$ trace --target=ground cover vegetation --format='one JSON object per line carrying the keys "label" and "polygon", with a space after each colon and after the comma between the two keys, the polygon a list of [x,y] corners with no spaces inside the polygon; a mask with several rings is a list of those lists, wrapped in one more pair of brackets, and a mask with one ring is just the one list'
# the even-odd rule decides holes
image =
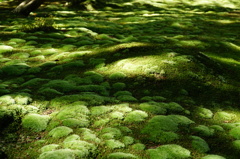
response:
{"label": "ground cover vegetation", "polygon": [[197,0],[147,0],[112,0],[98,5],[88,5],[84,8],[69,7],[69,1],[47,1],[35,12],[26,18],[9,13],[18,5],[15,1],[0,1],[0,127],[0,158],[19,159],[92,159],[138,158],[143,159],[238,159],[240,154],[240,81],[240,10],[240,2],[236,0],[209,1]]}

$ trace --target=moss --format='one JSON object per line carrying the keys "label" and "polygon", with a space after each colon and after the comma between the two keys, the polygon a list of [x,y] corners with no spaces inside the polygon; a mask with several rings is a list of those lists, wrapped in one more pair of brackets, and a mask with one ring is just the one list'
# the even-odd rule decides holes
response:
{"label": "moss", "polygon": [[39,67],[32,67],[28,69],[27,72],[29,74],[33,74],[40,73],[42,69]]}
{"label": "moss", "polygon": [[240,127],[236,127],[232,129],[231,129],[229,133],[230,135],[231,136],[238,140],[240,140]]}
{"label": "moss", "polygon": [[121,142],[117,140],[111,139],[110,140],[106,140],[105,143],[108,148],[112,149],[116,149],[125,147],[124,143]]}
{"label": "moss", "polygon": [[96,135],[94,132],[89,129],[85,128],[81,128],[80,130],[82,138],[87,141],[98,143],[102,142],[101,141]]}
{"label": "moss", "polygon": [[146,112],[139,110],[135,110],[127,114],[124,120],[126,122],[131,123],[144,121],[146,117],[147,119],[148,115]]}
{"label": "moss", "polygon": [[214,131],[224,132],[224,130],[222,126],[218,125],[213,125],[208,128],[210,128],[216,130]]}
{"label": "moss", "polygon": [[112,119],[123,119],[124,118],[124,114],[118,111],[115,111],[109,114]]}
{"label": "moss", "polygon": [[25,65],[8,65],[3,67],[2,66],[1,71],[5,74],[3,75],[13,76],[17,76],[22,75],[26,72],[29,67]]}
{"label": "moss", "polygon": [[40,155],[38,159],[75,159],[74,151],[69,149],[60,149],[58,150],[45,152]]}
{"label": "moss", "polygon": [[197,136],[193,136],[189,137],[192,139],[192,147],[199,152],[204,153],[208,152],[210,149],[207,142],[203,139]]}
{"label": "moss", "polygon": [[179,115],[168,115],[169,119],[170,118],[179,125],[182,126],[189,126],[191,124],[196,123],[185,116]]}
{"label": "moss", "polygon": [[44,152],[56,150],[59,146],[58,144],[48,144],[50,145],[43,146],[40,150],[41,153],[45,153]]}
{"label": "moss", "polygon": [[232,120],[237,116],[234,114],[223,111],[222,111],[220,112],[215,113],[214,117],[214,121],[215,120],[219,122],[230,121]]}
{"label": "moss", "polygon": [[62,66],[65,70],[72,69],[78,69],[83,67],[84,66],[85,66],[84,62],[81,60],[76,60],[78,61],[69,62],[65,64],[62,65]]}
{"label": "moss", "polygon": [[128,145],[132,145],[134,142],[134,138],[130,136],[124,136],[121,141],[127,146]]}
{"label": "moss", "polygon": [[39,90],[38,89],[38,94],[40,94],[48,98],[53,98],[57,96],[63,95],[65,93],[62,93],[54,89],[50,88],[43,88]]}
{"label": "moss", "polygon": [[49,121],[50,117],[46,115],[33,114],[29,114],[25,116],[22,120],[23,127],[31,130],[35,132],[39,132],[45,130]]}
{"label": "moss", "polygon": [[132,96],[132,93],[128,91],[119,91],[115,93],[114,96],[116,96],[116,97],[125,95]]}
{"label": "moss", "polygon": [[202,159],[227,159],[225,157],[217,155],[208,155],[201,158]]}
{"label": "moss", "polygon": [[116,98],[122,102],[137,102],[138,100],[134,97],[130,95],[121,95]]}
{"label": "moss", "polygon": [[131,110],[133,109],[129,107],[129,103],[124,103],[122,104],[118,104],[113,106],[115,111],[124,112],[125,113],[133,111]]}
{"label": "moss", "polygon": [[97,116],[108,113],[109,112],[112,110],[112,107],[106,106],[95,106],[97,107],[92,107],[91,110],[91,115],[93,116]]}
{"label": "moss", "polygon": [[76,75],[72,74],[70,75],[69,75],[63,79],[65,80],[76,85],[87,84],[92,84],[92,80],[90,78],[84,77],[86,78],[81,78]]}
{"label": "moss", "polygon": [[209,119],[213,117],[213,114],[211,110],[204,108],[197,108],[196,113],[196,115],[202,118],[204,118]]}
{"label": "moss", "polygon": [[70,118],[62,120],[62,124],[65,126],[67,126],[73,128],[84,127],[88,127],[90,122],[88,119],[83,118],[77,119],[73,118]]}
{"label": "moss", "polygon": [[73,141],[80,140],[80,136],[75,134],[73,134],[65,138],[64,142],[63,140],[64,143],[67,142]]}
{"label": "moss", "polygon": [[212,136],[214,133],[214,129],[212,129],[204,125],[200,125],[193,128],[194,133],[195,132],[201,136]]}
{"label": "moss", "polygon": [[123,90],[126,86],[126,84],[121,82],[116,82],[118,83],[114,83],[112,86],[113,89],[119,91]]}
{"label": "moss", "polygon": [[158,115],[162,115],[166,114],[167,110],[159,104],[156,102],[155,102],[151,101],[153,102],[148,102],[142,103],[139,105],[140,109],[145,111],[151,113]]}
{"label": "moss", "polygon": [[115,139],[116,137],[116,139],[121,137],[122,136],[122,132],[117,128],[107,127],[108,128],[103,128],[100,133],[101,133],[101,137],[105,136],[103,135],[107,133],[111,134]]}
{"label": "moss", "polygon": [[134,158],[138,158],[138,157],[134,155],[129,153],[119,152],[115,152],[110,154],[106,157],[109,159],[125,159]]}
{"label": "moss", "polygon": [[105,88],[104,86],[98,85],[84,85],[80,86],[77,86],[76,89],[77,91],[84,92],[95,92],[100,94],[101,95],[108,96],[109,94],[109,93]]}
{"label": "moss", "polygon": [[122,72],[116,72],[111,74],[110,73],[109,77],[111,80],[115,80],[124,79],[126,76],[127,75]]}
{"label": "moss", "polygon": [[157,102],[161,102],[166,101],[166,98],[161,96],[152,96],[152,100]]}
{"label": "moss", "polygon": [[49,136],[52,136],[54,138],[60,138],[68,135],[74,131],[70,128],[65,126],[60,126],[58,127],[57,127],[53,129],[49,132]]}
{"label": "moss", "polygon": [[13,51],[13,47],[6,45],[0,45],[0,54]]}
{"label": "moss", "polygon": [[105,63],[106,59],[102,58],[90,58],[89,61],[89,65],[93,66],[104,65],[105,65]]}
{"label": "moss", "polygon": [[150,159],[179,159],[190,158],[191,156],[190,151],[186,149],[179,145],[174,144],[171,144],[167,145],[159,146],[158,148],[154,149],[148,149],[147,152],[149,153],[150,157]]}
{"label": "moss", "polygon": [[49,81],[48,79],[37,78],[33,78],[35,79],[32,79],[26,82],[21,85],[23,87],[30,87],[28,88],[35,87],[41,85],[41,84]]}
{"label": "moss", "polygon": [[168,110],[166,111],[173,112],[180,112],[184,111],[184,108],[180,105],[179,104],[174,102],[171,102],[167,104],[166,103],[165,108]]}
{"label": "moss", "polygon": [[140,143],[137,143],[131,146],[131,147],[133,150],[140,151],[144,150],[146,147],[145,145]]}
{"label": "moss", "polygon": [[232,142],[234,148],[239,151],[240,149],[240,140],[236,140]]}
{"label": "moss", "polygon": [[16,104],[25,105],[30,104],[28,103],[32,102],[32,97],[31,99],[30,94],[26,93],[18,93],[20,94],[16,94],[15,93],[14,98],[16,102]]}
{"label": "moss", "polygon": [[96,72],[92,71],[88,71],[83,74],[86,76],[88,76],[86,77],[92,81],[92,82],[96,83],[100,83],[104,81],[104,77],[100,74]]}
{"label": "moss", "polygon": [[5,95],[0,97],[0,102],[3,104],[10,105],[15,104],[15,102],[14,98],[10,95]]}
{"label": "moss", "polygon": [[66,92],[74,91],[75,89],[75,85],[72,84],[64,80],[52,80],[50,81],[46,84],[43,85],[42,88],[51,88],[63,93],[68,93]]}
{"label": "moss", "polygon": [[74,102],[72,105],[68,105],[57,114],[56,118],[62,120],[70,118],[83,118],[81,117],[85,118],[87,114],[88,115],[90,113],[88,108],[86,106],[82,105],[75,105],[74,107]]}
{"label": "moss", "polygon": [[101,127],[105,125],[110,122],[110,119],[108,118],[104,118],[106,119],[100,119],[94,122],[93,127]]}

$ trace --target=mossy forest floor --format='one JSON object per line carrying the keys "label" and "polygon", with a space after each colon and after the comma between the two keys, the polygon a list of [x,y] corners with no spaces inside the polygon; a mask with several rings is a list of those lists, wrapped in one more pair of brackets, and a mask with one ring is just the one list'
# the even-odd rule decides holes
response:
{"label": "mossy forest floor", "polygon": [[1,126],[0,137],[0,158],[19,159],[72,159],[77,158],[94,159],[111,158],[168,159],[183,159],[187,158],[200,159],[239,159],[240,153],[240,40],[240,0],[206,1],[174,0],[170,1],[156,0],[120,0],[115,3],[111,0],[105,7],[94,9],[90,7],[85,11],[68,9],[64,1],[47,3],[27,18],[14,16],[10,12],[14,4],[9,5],[6,1],[0,3],[0,122]]}

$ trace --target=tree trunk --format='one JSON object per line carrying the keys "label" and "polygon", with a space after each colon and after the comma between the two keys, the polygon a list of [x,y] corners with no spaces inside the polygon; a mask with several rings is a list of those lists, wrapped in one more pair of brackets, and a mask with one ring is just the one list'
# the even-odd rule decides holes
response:
{"label": "tree trunk", "polygon": [[35,10],[43,4],[45,0],[26,0],[24,1],[17,6],[12,12],[15,13],[20,14],[26,16],[28,16],[30,13],[31,12]]}

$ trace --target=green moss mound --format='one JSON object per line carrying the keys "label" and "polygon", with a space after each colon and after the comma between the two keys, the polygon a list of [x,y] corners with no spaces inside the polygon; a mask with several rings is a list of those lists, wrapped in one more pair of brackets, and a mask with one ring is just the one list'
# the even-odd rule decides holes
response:
{"label": "green moss mound", "polygon": [[203,136],[209,136],[207,137],[214,135],[214,129],[208,127],[204,125],[200,125],[193,128],[194,133],[195,131],[198,135]]}
{"label": "green moss mound", "polygon": [[72,84],[64,80],[52,80],[50,81],[46,84],[43,85],[42,88],[49,88],[54,89],[60,92],[65,93],[72,91],[76,90],[75,89],[75,85]]}
{"label": "green moss mound", "polygon": [[145,111],[148,112],[158,115],[162,115],[166,114],[167,110],[163,107],[161,106],[163,105],[159,104],[156,102],[150,101],[152,102],[148,102],[142,103],[139,105],[140,109]]}
{"label": "green moss mound", "polygon": [[51,130],[48,134],[48,135],[53,137],[54,138],[60,138],[68,135],[74,131],[70,128],[65,126],[60,126],[58,127],[57,127]]}
{"label": "green moss mound", "polygon": [[107,147],[107,148],[112,149],[124,148],[125,146],[126,145],[118,140],[110,139],[111,140],[107,140],[106,139],[105,144]]}
{"label": "green moss mound", "polygon": [[46,115],[33,114],[29,114],[27,115],[22,119],[22,123],[23,127],[31,130],[35,132],[39,132],[45,130],[49,121],[50,117]]}
{"label": "green moss mound", "polygon": [[135,110],[127,114],[124,120],[124,121],[129,123],[138,122],[144,121],[146,117],[147,119],[148,115],[146,112],[139,110]]}
{"label": "green moss mound", "polygon": [[203,139],[197,136],[191,136],[192,142],[192,147],[196,150],[200,152],[205,153],[209,151],[210,149],[206,141]]}
{"label": "green moss mound", "polygon": [[217,155],[208,155],[201,158],[202,159],[225,159],[227,158]]}
{"label": "green moss mound", "polygon": [[231,129],[229,133],[231,136],[238,140],[240,139],[240,127],[236,127],[232,129]]}
{"label": "green moss mound", "polygon": [[131,148],[136,151],[141,151],[145,149],[147,147],[145,145],[140,143],[137,143],[133,145],[132,144]]}
{"label": "green moss mound", "polygon": [[234,120],[233,119],[237,116],[234,114],[223,111],[222,111],[220,112],[215,113],[214,118],[214,120],[221,122],[228,121]]}
{"label": "green moss mound", "polygon": [[236,140],[232,142],[233,146],[236,150],[240,150],[240,140]]}
{"label": "green moss mound", "polygon": [[204,108],[197,108],[195,114],[200,117],[203,118],[209,119],[213,117],[213,114],[211,110]]}
{"label": "green moss mound", "polygon": [[174,144],[171,144],[167,145],[159,146],[158,148],[154,149],[148,149],[147,152],[149,153],[150,157],[150,159],[179,159],[190,158],[191,156],[191,152],[188,150],[179,145]]}
{"label": "green moss mound", "polygon": [[125,159],[138,158],[138,157],[134,155],[129,153],[119,152],[115,152],[110,154],[106,157],[109,159]]}
{"label": "green moss mound", "polygon": [[60,146],[57,144],[48,144],[50,145],[43,146],[40,150],[42,153],[55,150]]}
{"label": "green moss mound", "polygon": [[58,150],[45,152],[40,155],[38,159],[75,159],[75,155],[73,150],[67,149],[60,149]]}

